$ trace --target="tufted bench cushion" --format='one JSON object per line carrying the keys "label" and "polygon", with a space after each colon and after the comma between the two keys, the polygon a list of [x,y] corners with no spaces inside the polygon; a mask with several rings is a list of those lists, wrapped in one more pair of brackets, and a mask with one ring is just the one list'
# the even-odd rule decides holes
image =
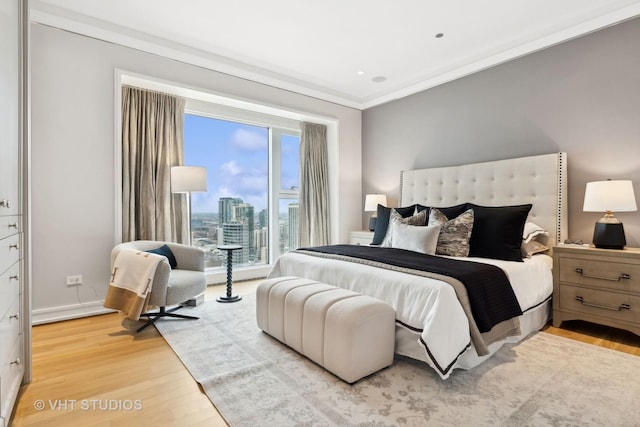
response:
{"label": "tufted bench cushion", "polygon": [[259,328],[270,335],[299,352],[350,384],[393,363],[395,332],[395,312],[389,304],[371,297],[326,284],[303,278],[293,277],[280,277],[263,281],[257,288],[256,316]]}

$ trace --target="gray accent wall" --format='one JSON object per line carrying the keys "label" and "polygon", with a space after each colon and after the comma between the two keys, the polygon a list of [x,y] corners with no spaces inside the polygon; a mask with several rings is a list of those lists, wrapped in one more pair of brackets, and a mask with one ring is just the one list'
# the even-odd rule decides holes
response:
{"label": "gray accent wall", "polygon": [[[634,19],[517,59],[408,97],[363,111],[362,127],[363,194],[374,192],[386,193],[393,207],[397,203],[400,170],[454,165],[566,151],[568,160],[569,237],[591,243],[594,223],[602,214],[581,211],[586,182],[609,179],[632,179],[636,200],[640,207],[640,19]],[[640,247],[640,212],[615,214],[624,222],[628,246]]]}

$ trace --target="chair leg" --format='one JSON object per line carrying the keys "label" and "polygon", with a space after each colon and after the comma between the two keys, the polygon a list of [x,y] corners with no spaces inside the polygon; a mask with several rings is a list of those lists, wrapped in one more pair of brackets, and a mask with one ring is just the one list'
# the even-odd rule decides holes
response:
{"label": "chair leg", "polygon": [[187,315],[179,314],[173,312],[183,307],[179,305],[175,307],[168,310],[164,306],[160,307],[158,312],[144,313],[139,316],[142,317],[147,317],[149,320],[143,325],[136,330],[136,332],[140,332],[149,326],[153,324],[159,319],[163,317],[169,317],[194,320],[200,319],[198,317]]}

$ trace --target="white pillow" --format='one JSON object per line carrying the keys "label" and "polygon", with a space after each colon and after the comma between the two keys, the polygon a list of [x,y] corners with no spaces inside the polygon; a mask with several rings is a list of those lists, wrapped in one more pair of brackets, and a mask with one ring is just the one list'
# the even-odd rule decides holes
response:
{"label": "white pillow", "polygon": [[523,240],[525,244],[529,242],[538,236],[542,235],[544,236],[548,236],[548,232],[541,227],[536,224],[532,222],[526,222],[524,226],[523,233]]}
{"label": "white pillow", "polygon": [[393,221],[390,225],[393,229],[392,233],[393,237],[390,247],[403,249],[431,255],[435,254],[439,235],[441,227],[439,225],[427,226],[416,226],[410,225],[397,221]]}

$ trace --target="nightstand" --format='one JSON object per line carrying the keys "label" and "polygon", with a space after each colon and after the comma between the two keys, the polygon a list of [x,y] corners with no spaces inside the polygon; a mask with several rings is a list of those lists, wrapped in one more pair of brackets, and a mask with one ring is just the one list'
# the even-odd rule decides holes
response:
{"label": "nightstand", "polygon": [[350,244],[355,245],[368,245],[372,243],[374,232],[370,231],[362,230],[364,231],[351,231]]}
{"label": "nightstand", "polygon": [[640,335],[640,248],[627,248],[620,250],[599,249],[591,247],[568,245],[560,245],[553,248],[554,267],[553,272],[554,287],[553,300],[553,326],[559,327],[563,320],[578,319],[624,329]]}

